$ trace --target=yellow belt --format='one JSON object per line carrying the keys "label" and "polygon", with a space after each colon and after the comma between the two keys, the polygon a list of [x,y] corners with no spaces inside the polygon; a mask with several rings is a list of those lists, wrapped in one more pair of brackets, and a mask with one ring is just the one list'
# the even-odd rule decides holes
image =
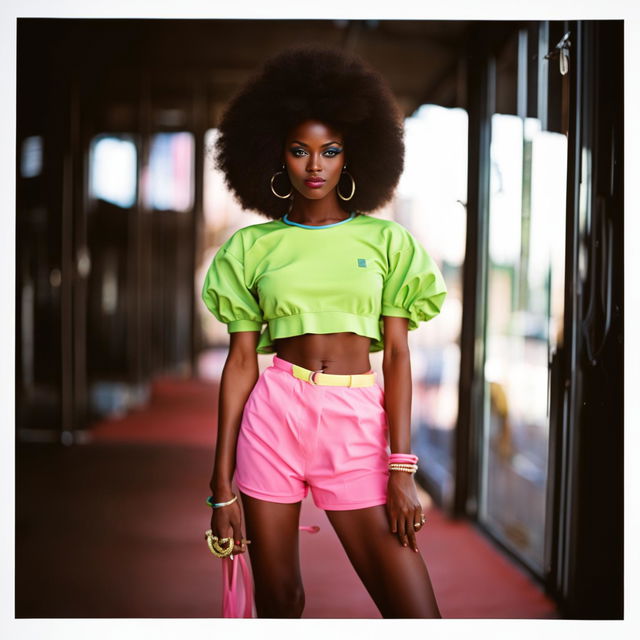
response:
{"label": "yellow belt", "polygon": [[332,386],[359,387],[365,387],[375,385],[375,373],[357,374],[350,375],[326,374],[319,371],[312,371],[296,365],[292,365],[292,376],[308,382],[313,385]]}

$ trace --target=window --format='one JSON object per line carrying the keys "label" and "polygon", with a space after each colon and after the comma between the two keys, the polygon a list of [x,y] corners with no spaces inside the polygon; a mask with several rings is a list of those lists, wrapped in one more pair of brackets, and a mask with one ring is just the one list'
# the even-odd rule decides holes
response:
{"label": "window", "polygon": [[414,116],[405,120],[405,168],[397,190],[396,220],[407,228],[422,243],[441,269],[448,288],[448,294],[440,315],[409,334],[412,357],[413,396],[412,411],[412,437],[414,450],[426,463],[421,468],[435,497],[447,507],[452,500],[454,484],[454,432],[457,420],[460,352],[459,344],[462,316],[462,267],[465,253],[466,223],[468,123],[467,113],[461,109],[449,109],[434,105],[423,105]]}
{"label": "window", "polygon": [[20,173],[23,178],[28,178],[35,177],[41,174],[43,161],[43,138],[40,136],[29,136],[23,140],[21,150]]}
{"label": "window", "polygon": [[171,133],[158,133],[152,136],[151,142],[145,201],[148,208],[158,210],[187,211],[193,207],[194,197],[194,139],[192,134],[188,132],[173,132]]}
{"label": "window", "polygon": [[102,134],[94,138],[90,146],[89,175],[89,189],[91,197],[103,200],[124,208],[129,208],[133,206],[136,200],[137,168],[137,151],[136,146],[132,138],[126,135]]}

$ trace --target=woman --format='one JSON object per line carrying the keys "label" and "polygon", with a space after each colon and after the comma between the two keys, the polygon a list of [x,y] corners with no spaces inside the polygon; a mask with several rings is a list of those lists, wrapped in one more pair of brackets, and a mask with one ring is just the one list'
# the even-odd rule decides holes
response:
{"label": "woman", "polygon": [[[310,488],[316,505],[324,509],[355,569],[384,617],[440,617],[427,570],[417,548],[416,535],[425,522],[413,478],[417,460],[410,452],[411,374],[407,332],[439,313],[446,291],[442,276],[424,248],[399,224],[367,215],[390,199],[403,168],[403,123],[389,90],[379,75],[354,58],[328,50],[307,48],[287,51],[271,60],[231,103],[222,120],[217,145],[217,162],[242,205],[273,219],[238,230],[218,251],[206,276],[202,298],[218,319],[228,324],[230,348],[221,379],[217,445],[211,488],[213,536],[235,539],[234,554],[246,551],[242,510],[254,577],[256,606],[259,617],[300,617],[305,605],[298,558],[299,506]],[[370,370],[369,352],[383,349],[384,393]],[[256,353],[275,353],[273,364],[259,376]],[[243,511],[232,488],[234,472]]]}

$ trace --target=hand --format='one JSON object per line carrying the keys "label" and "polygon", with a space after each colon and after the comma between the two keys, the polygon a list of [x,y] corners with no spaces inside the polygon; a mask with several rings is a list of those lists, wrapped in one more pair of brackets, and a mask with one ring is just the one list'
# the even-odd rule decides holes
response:
{"label": "hand", "polygon": [[246,549],[246,543],[250,543],[243,538],[242,531],[242,514],[239,501],[236,501],[230,505],[223,507],[212,509],[211,524],[211,528],[213,535],[219,538],[233,538],[234,542],[233,554],[245,553]]}
{"label": "hand", "polygon": [[409,546],[413,551],[418,552],[416,537],[416,532],[421,529],[424,522],[424,516],[421,505],[418,499],[415,485],[412,474],[399,471],[391,471],[389,477],[386,508],[392,534],[397,534],[400,543],[404,546]]}

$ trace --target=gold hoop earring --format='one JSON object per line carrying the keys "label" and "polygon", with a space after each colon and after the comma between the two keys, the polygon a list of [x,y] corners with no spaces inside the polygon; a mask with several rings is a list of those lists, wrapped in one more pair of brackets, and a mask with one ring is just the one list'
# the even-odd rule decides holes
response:
{"label": "gold hoop earring", "polygon": [[270,181],[270,185],[272,193],[277,197],[281,199],[287,199],[292,195],[293,189],[292,187],[288,194],[284,195],[277,193],[274,187],[274,182],[277,176],[286,172],[284,170],[284,164],[283,169],[274,173]]}
{"label": "gold hoop earring", "polygon": [[351,200],[355,192],[356,188],[355,180],[351,175],[345,168],[342,173],[342,175],[347,175],[351,180],[352,185],[351,186],[351,194],[347,197],[343,196],[339,188],[339,183],[336,190],[338,197],[344,201],[348,201]]}

